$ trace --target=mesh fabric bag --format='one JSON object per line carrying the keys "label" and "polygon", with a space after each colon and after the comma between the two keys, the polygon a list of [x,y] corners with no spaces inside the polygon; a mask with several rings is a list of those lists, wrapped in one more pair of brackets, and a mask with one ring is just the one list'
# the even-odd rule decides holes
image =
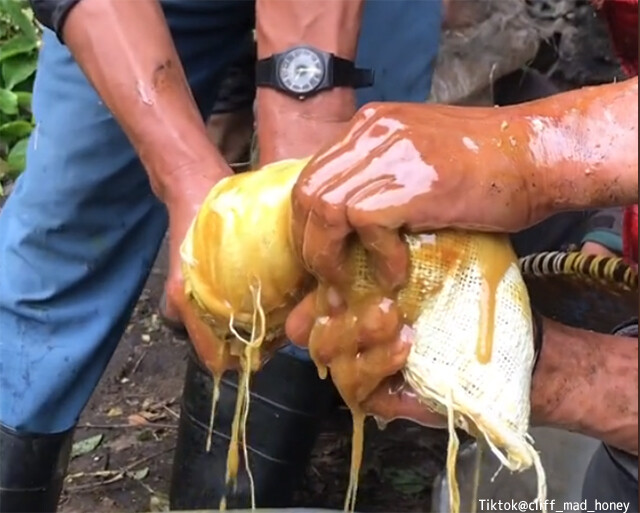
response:
{"label": "mesh fabric bag", "polygon": [[[539,500],[545,499],[544,473],[528,436],[530,379],[533,362],[532,325],[527,292],[507,236],[445,231],[432,234],[406,236],[411,258],[410,280],[396,298],[405,320],[414,328],[414,342],[403,374],[425,405],[448,416],[450,435],[448,467],[453,474],[457,447],[454,425],[486,440],[500,461],[513,471],[535,466],[539,477]],[[297,259],[291,243],[291,191],[306,161],[291,160],[270,165],[257,172],[245,173],[221,180],[210,192],[181,247],[187,296],[215,334],[221,359],[208,367],[220,373],[230,353],[240,358],[242,373],[234,429],[229,450],[228,479],[232,481],[237,470],[237,452],[244,439],[242,424],[248,413],[249,374],[259,367],[263,355],[277,345],[287,314],[313,282]],[[350,398],[349,382],[353,383],[347,366],[341,369],[329,367],[333,380],[354,414],[354,441],[352,451],[352,469],[346,508],[354,508],[358,467],[361,459],[363,417]],[[348,262],[355,277],[350,295],[356,301],[378,291],[362,247],[354,244]],[[451,493],[454,510],[457,503],[457,487],[452,479]]]}

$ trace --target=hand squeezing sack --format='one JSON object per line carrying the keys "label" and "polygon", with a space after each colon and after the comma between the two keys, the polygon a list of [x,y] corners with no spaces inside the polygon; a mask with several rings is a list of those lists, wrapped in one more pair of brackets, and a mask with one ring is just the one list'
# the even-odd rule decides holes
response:
{"label": "hand squeezing sack", "polygon": [[[497,118],[491,109],[464,109],[474,122],[460,138],[462,109],[447,107],[384,104],[365,107],[353,121],[340,142],[308,160],[283,161],[253,172],[226,178],[211,190],[181,247],[188,298],[206,321],[219,344],[205,362],[217,379],[225,369],[236,366],[242,369],[241,392],[249,387],[249,377],[281,342],[286,328],[293,341],[307,344],[320,373],[331,377],[354,416],[354,433],[360,433],[365,415],[408,416],[428,424],[447,425],[452,433],[451,454],[457,450],[454,425],[486,439],[503,463],[513,470],[536,466],[541,478],[539,496],[546,494],[538,456],[527,438],[531,368],[533,363],[532,323],[527,293],[507,236],[463,231],[479,229],[517,230],[545,216],[542,209],[530,202],[526,173],[513,172],[514,152],[500,149],[523,143],[529,133],[523,129],[505,130],[510,117]],[[484,136],[496,123],[499,136],[480,161],[478,151],[488,143]],[[482,215],[468,216],[465,207],[470,200],[492,205]],[[389,389],[402,392],[395,407],[387,400]],[[420,112],[433,122],[433,129],[420,118]],[[452,225],[465,229],[433,231]],[[346,237],[355,230],[359,243]],[[355,469],[361,453],[354,449]],[[437,173],[446,165],[446,180]],[[305,294],[309,294],[295,311],[289,315]],[[400,404],[404,409],[401,415],[393,414]],[[358,472],[350,475],[353,486]]]}

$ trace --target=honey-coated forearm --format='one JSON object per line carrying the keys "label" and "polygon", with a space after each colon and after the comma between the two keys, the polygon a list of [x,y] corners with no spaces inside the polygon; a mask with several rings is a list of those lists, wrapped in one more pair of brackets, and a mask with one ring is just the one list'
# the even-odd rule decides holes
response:
{"label": "honey-coated forearm", "polygon": [[[467,155],[475,162],[493,163],[497,156],[511,161],[511,169],[502,171],[491,178],[502,187],[520,186],[524,184],[527,189],[527,204],[531,211],[527,217],[535,222],[561,211],[624,206],[638,202],[638,82],[636,77],[622,82],[584,88],[513,106],[497,108],[433,106],[429,105],[411,106],[415,123],[435,123],[440,112],[460,119],[460,135],[473,134],[481,148],[480,153]],[[521,197],[521,191],[512,190],[502,196],[513,198]],[[517,175],[520,180],[509,180],[506,175]],[[491,189],[483,192],[490,196]]]}
{"label": "honey-coated forearm", "polygon": [[523,108],[524,121],[529,125],[530,140],[529,147],[529,159],[532,179],[529,185],[531,190],[541,190],[539,208],[554,213],[560,211],[631,205],[638,202],[638,77],[622,82],[586,88],[562,94],[528,104]]}

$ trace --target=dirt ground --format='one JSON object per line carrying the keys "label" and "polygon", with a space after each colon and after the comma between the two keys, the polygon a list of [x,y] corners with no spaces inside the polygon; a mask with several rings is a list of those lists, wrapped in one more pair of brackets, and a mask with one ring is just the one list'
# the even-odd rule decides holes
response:
{"label": "dirt ground", "polygon": [[[167,499],[179,409],[179,402],[186,365],[187,342],[177,337],[160,323],[156,310],[162,288],[166,266],[166,254],[163,250],[155,265],[126,332],[80,421],[75,438],[74,452],[60,505],[61,513],[89,512],[100,513],[117,511],[125,513],[168,510]],[[365,455],[361,478],[358,511],[430,511],[432,480],[444,465],[446,434],[423,428],[404,422],[396,422],[379,432],[373,423],[367,427]],[[327,420],[297,497],[298,505],[341,509],[347,482],[350,453],[349,419],[344,411]],[[569,24],[589,26],[589,30],[576,33],[565,39],[552,64],[539,66],[566,87],[605,82],[618,76],[619,70],[601,29],[584,2],[575,2],[582,6],[571,16]]]}

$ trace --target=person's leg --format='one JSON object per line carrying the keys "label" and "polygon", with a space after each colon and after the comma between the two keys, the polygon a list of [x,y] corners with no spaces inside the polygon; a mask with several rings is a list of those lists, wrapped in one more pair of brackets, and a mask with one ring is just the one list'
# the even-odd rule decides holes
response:
{"label": "person's leg", "polygon": [[[34,114],[37,123],[30,140],[25,171],[0,214],[0,382],[1,393],[0,410],[0,511],[54,511],[66,466],[73,428],[110,358],[130,316],[167,226],[165,209],[153,196],[146,176],[129,142],[67,51],[50,31],[45,30],[34,93]],[[240,32],[249,33],[251,22],[237,2],[226,2],[228,17],[210,27],[202,14],[202,1],[173,1],[164,3],[176,43],[192,87],[203,113],[210,111],[219,73],[233,55]]]}
{"label": "person's leg", "polygon": [[[298,358],[282,352],[275,354],[263,368],[252,376],[250,387],[249,413],[246,426],[248,466],[252,476],[255,494],[256,508],[284,508],[293,507],[294,494],[303,477],[323,419],[334,410],[337,404],[337,395],[331,380],[320,380],[315,366],[305,358]],[[235,413],[238,384],[237,372],[227,372],[221,381],[220,392],[210,444],[210,451],[206,451],[212,402],[213,384],[210,374],[203,368],[194,353],[190,351],[181,406],[178,436],[170,493],[170,505],[172,510],[218,509],[224,495],[228,509],[249,509],[251,505],[251,486],[242,448],[239,452],[239,466],[236,486],[226,488],[225,477],[232,419]]]}
{"label": "person's leg", "polygon": [[215,104],[207,122],[207,128],[210,136],[225,158],[232,166],[236,172],[247,171],[250,165],[252,134],[254,129],[255,70],[256,50],[255,42],[250,38],[240,59],[231,65],[220,87]]}
{"label": "person's leg", "polygon": [[356,93],[358,106],[374,101],[413,102],[426,102],[430,92],[432,77],[438,53],[441,34],[443,9],[440,0],[398,0],[390,1],[368,0],[365,2],[356,60],[356,64],[360,67],[373,69],[375,73],[375,82],[372,87],[360,89]]}
{"label": "person's leg", "polygon": [[[609,505],[615,503],[628,505],[627,511],[636,513],[640,511],[638,500],[638,459],[632,455],[613,450],[603,444],[595,452],[587,469],[582,492],[582,498],[586,503],[586,510],[593,511],[603,511],[602,503]],[[635,475],[630,471],[635,469]]]}

